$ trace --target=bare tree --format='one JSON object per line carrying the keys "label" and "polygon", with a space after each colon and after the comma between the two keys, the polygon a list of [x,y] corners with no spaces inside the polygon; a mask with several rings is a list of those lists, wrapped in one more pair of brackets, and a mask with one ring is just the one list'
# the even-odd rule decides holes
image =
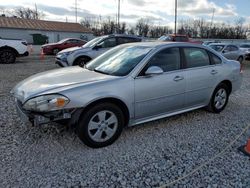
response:
{"label": "bare tree", "polygon": [[22,7],[15,9],[13,13],[13,16],[20,17],[18,18],[33,19],[42,19],[44,17],[44,13],[40,11],[34,10],[30,8],[27,8]]}
{"label": "bare tree", "polygon": [[136,27],[135,28],[138,34],[146,37],[148,35],[149,29],[149,20],[147,19],[142,18],[138,20],[136,24]]}

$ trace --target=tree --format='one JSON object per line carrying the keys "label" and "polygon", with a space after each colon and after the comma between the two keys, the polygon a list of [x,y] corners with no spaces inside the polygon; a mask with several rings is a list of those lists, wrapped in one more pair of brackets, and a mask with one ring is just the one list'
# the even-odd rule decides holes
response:
{"label": "tree", "polygon": [[44,17],[44,13],[40,11],[34,10],[30,8],[26,8],[23,7],[19,8],[18,8],[14,10],[13,16],[20,17],[18,18],[33,19],[42,19]]}
{"label": "tree", "polygon": [[149,20],[147,19],[142,18],[138,20],[136,24],[136,27],[135,27],[137,31],[138,35],[141,35],[145,37],[148,35],[149,29]]}

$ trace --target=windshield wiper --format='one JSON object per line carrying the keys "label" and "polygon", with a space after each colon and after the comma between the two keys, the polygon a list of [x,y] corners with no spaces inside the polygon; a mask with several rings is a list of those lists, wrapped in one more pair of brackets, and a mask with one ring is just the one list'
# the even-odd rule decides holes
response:
{"label": "windshield wiper", "polygon": [[107,72],[102,71],[95,69],[94,70],[94,71],[99,73],[109,75]]}

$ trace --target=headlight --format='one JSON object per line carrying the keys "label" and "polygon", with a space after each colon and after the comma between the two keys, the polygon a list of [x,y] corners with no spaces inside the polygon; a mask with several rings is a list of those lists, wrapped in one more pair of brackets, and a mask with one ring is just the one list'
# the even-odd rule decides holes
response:
{"label": "headlight", "polygon": [[69,99],[64,96],[56,94],[52,95],[47,95],[36,97],[31,99],[26,102],[25,103],[23,107],[26,110],[42,112],[46,112],[51,111],[62,109],[64,107],[69,103]]}
{"label": "headlight", "polygon": [[68,52],[62,52],[58,54],[58,56],[65,57],[73,53],[75,51],[70,51]]}

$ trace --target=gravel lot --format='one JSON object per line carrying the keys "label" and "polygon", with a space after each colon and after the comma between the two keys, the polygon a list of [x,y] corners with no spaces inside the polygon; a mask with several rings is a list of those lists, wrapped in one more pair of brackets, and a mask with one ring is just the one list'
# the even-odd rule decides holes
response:
{"label": "gravel lot", "polygon": [[[158,187],[168,184],[192,171],[213,157],[221,151],[241,133],[250,123],[250,62],[246,63],[242,88],[231,96],[227,108],[220,114],[209,113],[202,109],[138,126],[124,130],[120,138],[111,146],[100,149],[91,149],[82,144],[73,131],[53,123],[39,127],[33,127],[29,124],[23,124],[18,117],[15,109],[13,97],[8,94],[11,88],[20,81],[29,76],[46,70],[58,68],[54,63],[53,57],[47,57],[42,62],[34,55],[27,58],[19,59],[16,64],[8,65],[0,64],[0,174],[0,187],[130,187]],[[250,187],[250,158],[237,151],[238,147],[245,144],[250,135],[250,130],[247,130],[228,150],[205,166],[186,178],[170,185],[172,187]]]}

